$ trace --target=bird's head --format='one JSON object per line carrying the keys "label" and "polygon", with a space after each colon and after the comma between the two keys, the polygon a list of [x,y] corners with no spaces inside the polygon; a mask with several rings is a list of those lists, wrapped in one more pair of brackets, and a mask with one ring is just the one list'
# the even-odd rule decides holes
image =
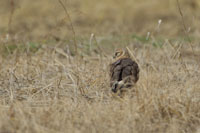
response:
{"label": "bird's head", "polygon": [[117,60],[120,59],[125,58],[129,58],[130,57],[129,53],[127,49],[117,49],[115,52],[114,56],[112,57]]}

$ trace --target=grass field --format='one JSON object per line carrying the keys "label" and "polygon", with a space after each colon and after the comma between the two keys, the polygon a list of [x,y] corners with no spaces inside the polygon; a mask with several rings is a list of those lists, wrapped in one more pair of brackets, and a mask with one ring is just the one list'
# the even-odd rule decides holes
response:
{"label": "grass field", "polygon": [[[0,2],[0,64],[0,133],[19,133],[23,132],[38,133],[88,132],[137,133],[200,133],[200,50],[199,39],[200,31],[199,20],[200,2],[197,0],[180,0],[179,6],[181,7],[182,15],[175,0],[156,0],[152,1],[142,0],[103,0],[99,1],[95,0],[63,0],[61,5],[59,1],[39,0],[32,1],[24,0],[4,0]],[[139,64],[140,70],[140,78],[135,87],[122,98],[112,94],[109,84],[109,64],[113,61],[112,56],[115,48],[130,48],[132,57]]]}

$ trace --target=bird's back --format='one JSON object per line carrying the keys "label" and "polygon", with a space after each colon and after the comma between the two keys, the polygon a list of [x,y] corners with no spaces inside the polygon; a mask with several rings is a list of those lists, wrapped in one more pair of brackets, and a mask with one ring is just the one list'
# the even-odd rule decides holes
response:
{"label": "bird's back", "polygon": [[111,64],[110,71],[111,85],[111,87],[114,82],[123,80],[127,77],[131,77],[132,82],[137,82],[137,81],[139,77],[139,68],[136,62],[135,63],[132,59],[128,58],[122,58],[124,59],[120,59],[115,62]]}

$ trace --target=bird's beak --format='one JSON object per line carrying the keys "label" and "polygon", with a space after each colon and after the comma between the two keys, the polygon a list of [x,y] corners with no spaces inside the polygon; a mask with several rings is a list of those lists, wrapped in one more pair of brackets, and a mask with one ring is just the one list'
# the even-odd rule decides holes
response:
{"label": "bird's beak", "polygon": [[114,55],[113,58],[114,60],[116,57],[116,55]]}

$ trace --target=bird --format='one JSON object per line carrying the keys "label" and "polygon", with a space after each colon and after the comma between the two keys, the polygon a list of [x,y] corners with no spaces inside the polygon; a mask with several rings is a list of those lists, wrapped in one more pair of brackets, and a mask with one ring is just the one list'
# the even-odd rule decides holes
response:
{"label": "bird", "polygon": [[110,85],[112,92],[117,93],[118,91],[122,92],[124,88],[129,88],[133,87],[138,80],[139,78],[139,67],[137,63],[130,58],[130,55],[128,50],[127,48],[125,49],[117,49],[113,57],[114,58],[114,62],[110,64]]}

